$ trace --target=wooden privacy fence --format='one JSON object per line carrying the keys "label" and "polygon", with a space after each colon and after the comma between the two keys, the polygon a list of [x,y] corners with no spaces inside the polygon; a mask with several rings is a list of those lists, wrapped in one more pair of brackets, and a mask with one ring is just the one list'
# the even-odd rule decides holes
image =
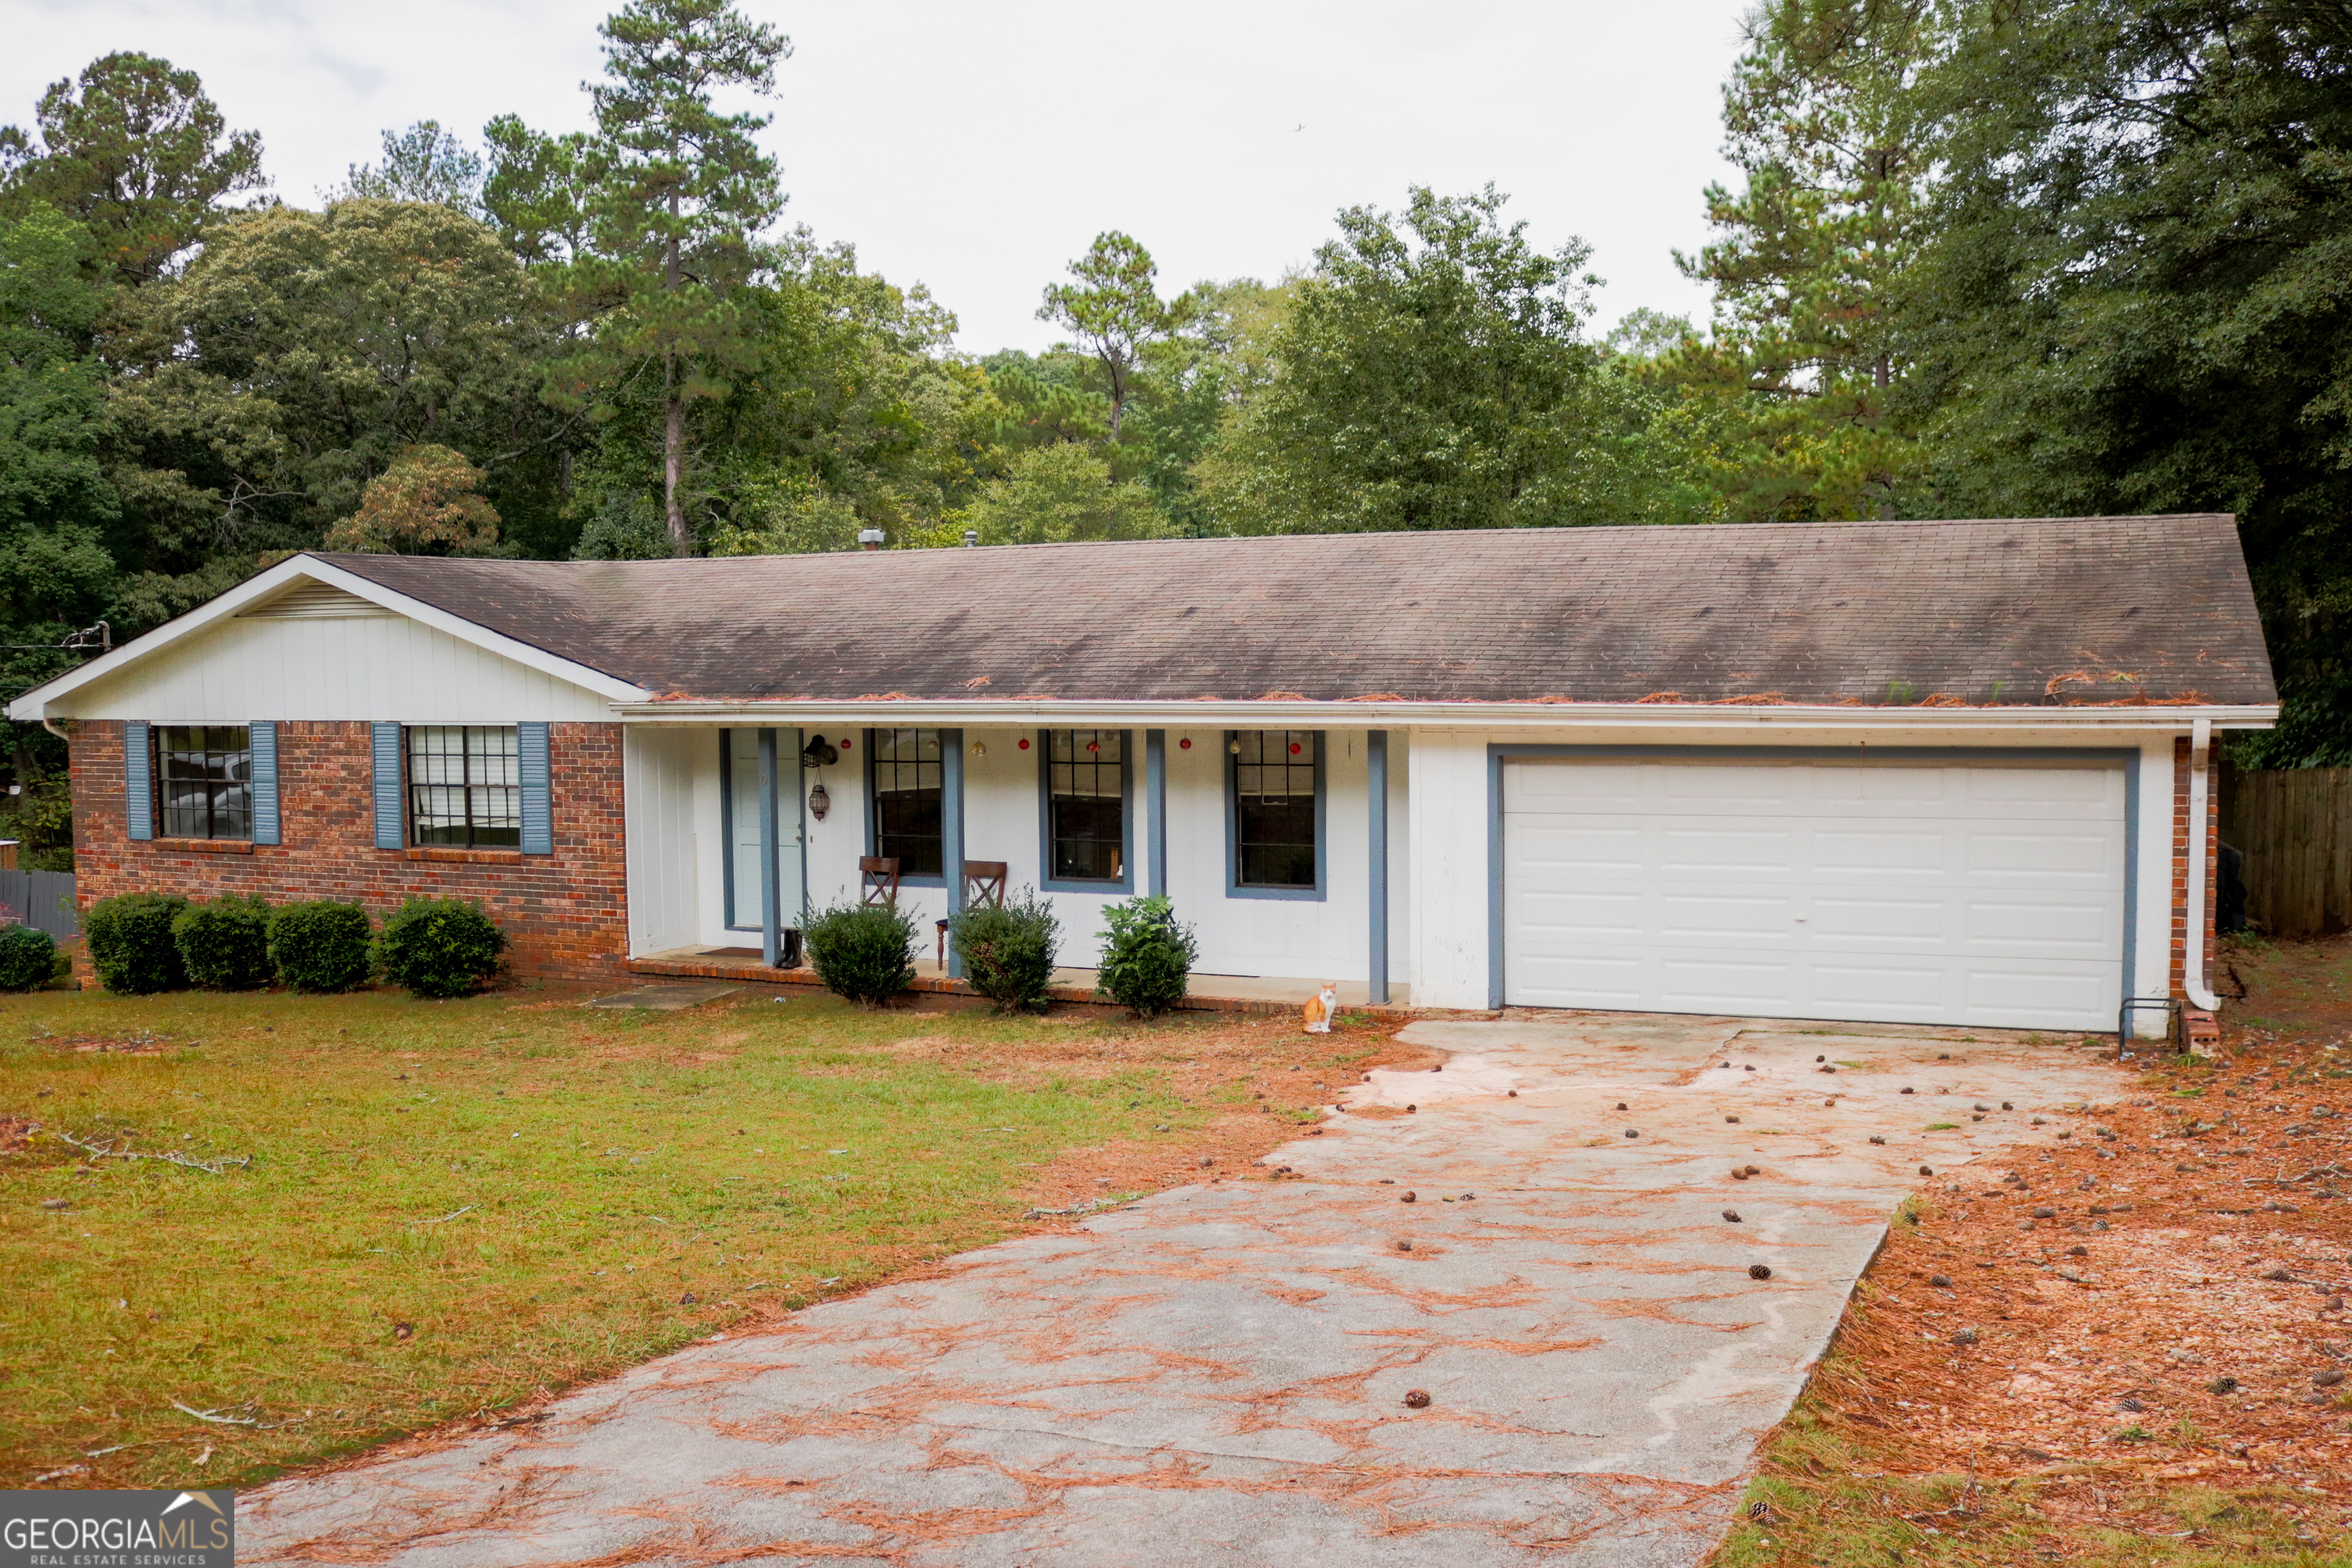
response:
{"label": "wooden privacy fence", "polygon": [[2231,779],[2222,838],[2242,852],[2248,919],[2265,933],[2283,937],[2311,937],[2352,927],[2352,769],[2312,769],[2237,772]]}

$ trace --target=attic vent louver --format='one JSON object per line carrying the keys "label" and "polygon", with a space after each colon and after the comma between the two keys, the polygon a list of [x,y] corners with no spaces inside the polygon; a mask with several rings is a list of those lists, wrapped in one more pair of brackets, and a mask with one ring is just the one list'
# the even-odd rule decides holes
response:
{"label": "attic vent louver", "polygon": [[394,616],[394,612],[339,587],[315,581],[306,581],[266,603],[240,613],[239,618],[346,618]]}

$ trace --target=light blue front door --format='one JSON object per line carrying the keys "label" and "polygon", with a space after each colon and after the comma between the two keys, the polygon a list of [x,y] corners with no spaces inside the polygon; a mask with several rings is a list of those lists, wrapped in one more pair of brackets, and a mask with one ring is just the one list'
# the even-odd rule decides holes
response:
{"label": "light blue front door", "polygon": [[[728,922],[730,929],[757,931],[763,929],[765,911],[761,901],[760,769],[757,729],[722,731],[721,749],[727,795]],[[781,890],[781,926],[790,929],[803,925],[805,900],[799,729],[777,730],[777,885]]]}

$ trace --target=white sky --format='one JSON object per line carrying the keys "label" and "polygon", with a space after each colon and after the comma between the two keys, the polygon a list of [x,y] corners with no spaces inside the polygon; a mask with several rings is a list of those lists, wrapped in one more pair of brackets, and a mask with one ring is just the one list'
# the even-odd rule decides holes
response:
{"label": "white sky", "polygon": [[[1412,183],[1460,193],[1494,182],[1547,248],[1579,235],[1594,245],[1601,324],[1639,305],[1706,320],[1706,294],[1677,275],[1669,252],[1705,242],[1702,187],[1732,173],[1720,158],[1719,85],[1737,52],[1741,0],[1570,0],[1404,5],[1374,0],[1201,0],[1147,7],[1022,0],[805,5],[799,0],[740,0],[744,9],[793,37],[767,144],[782,161],[789,219],[856,244],[863,265],[903,284],[920,280],[960,316],[961,349],[1043,348],[1055,334],[1033,317],[1041,289],[1104,228],[1125,228],[1153,251],[1166,294],[1204,277],[1274,276],[1308,261],[1343,205],[1400,205]],[[141,50],[195,69],[234,128],[258,128],[278,194],[301,205],[376,153],[380,131],[431,117],[470,136],[492,115],[512,110],[543,130],[585,128],[588,104],[578,85],[601,68],[594,28],[614,0],[0,0],[0,123],[29,124],[37,93],[107,51]]]}

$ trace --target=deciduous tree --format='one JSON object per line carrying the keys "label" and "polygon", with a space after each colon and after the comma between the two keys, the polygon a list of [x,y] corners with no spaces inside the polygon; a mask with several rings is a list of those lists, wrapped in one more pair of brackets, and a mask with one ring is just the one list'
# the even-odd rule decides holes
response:
{"label": "deciduous tree", "polygon": [[[90,353],[91,331],[110,290],[86,275],[90,241],[86,230],[45,204],[35,204],[19,218],[0,220],[0,696],[14,696],[71,668],[76,657],[53,646],[102,613],[115,587],[116,567],[102,541],[119,509],[100,460],[107,427],[101,370]],[[26,842],[33,866],[70,868],[70,808],[63,788],[64,748],[37,725],[8,722],[4,725],[9,774],[26,793],[0,799],[0,833]]]}
{"label": "deciduous tree", "polygon": [[484,553],[498,544],[499,518],[494,507],[478,492],[488,476],[462,455],[446,447],[427,444],[410,447],[399,454],[384,472],[369,481],[357,512],[328,531],[324,542],[330,550],[385,553],[444,555]]}
{"label": "deciduous tree", "polygon": [[1201,503],[1222,526],[1244,532],[1494,527],[1663,520],[1678,491],[1652,481],[1655,458],[1643,435],[1651,411],[1634,386],[1608,372],[1580,332],[1589,312],[1588,247],[1575,240],[1547,253],[1499,216],[1506,198],[1491,187],[1472,196],[1445,196],[1417,187],[1402,216],[1358,206],[1339,214],[1340,237],[1318,249],[1315,272],[1297,282],[1268,348],[1276,373],[1240,405],[1217,448],[1201,463]]}
{"label": "deciduous tree", "polygon": [[1052,542],[1153,538],[1169,532],[1166,521],[1149,491],[1137,482],[1111,480],[1097,453],[1082,445],[1063,443],[1026,450],[1013,460],[1008,476],[987,485],[967,516],[985,544]]}
{"label": "deciduous tree", "polygon": [[454,448],[488,471],[494,501],[533,504],[519,492],[546,483],[542,456],[565,437],[566,423],[541,396],[544,361],[554,346],[553,328],[520,266],[485,226],[445,205],[352,198],[320,213],[283,207],[239,216],[219,231],[182,275],[136,291],[105,343],[121,371],[111,399],[120,458],[114,474],[131,514],[118,549],[125,564],[170,576],[197,573],[196,592],[218,585],[206,568],[217,559],[243,571],[265,550],[307,548],[359,508],[366,487],[406,449],[425,443]]}

